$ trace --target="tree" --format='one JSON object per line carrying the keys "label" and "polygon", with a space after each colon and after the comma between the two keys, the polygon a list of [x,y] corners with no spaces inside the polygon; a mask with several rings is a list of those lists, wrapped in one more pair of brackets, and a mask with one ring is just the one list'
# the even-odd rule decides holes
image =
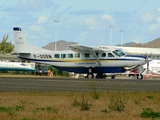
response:
{"label": "tree", "polygon": [[8,38],[8,34],[7,36],[5,35],[4,35],[3,39],[0,43],[0,52],[3,53],[11,53],[12,49],[13,51],[14,46],[11,42],[7,42]]}

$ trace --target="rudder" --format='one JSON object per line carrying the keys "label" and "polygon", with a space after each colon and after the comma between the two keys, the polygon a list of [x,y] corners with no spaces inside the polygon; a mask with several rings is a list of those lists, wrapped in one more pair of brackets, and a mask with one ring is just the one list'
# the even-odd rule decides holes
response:
{"label": "rudder", "polygon": [[13,28],[14,34],[14,39],[15,49],[14,47],[15,51],[15,52],[20,53],[20,52],[24,52],[28,51],[29,44],[28,43],[20,27],[15,27]]}

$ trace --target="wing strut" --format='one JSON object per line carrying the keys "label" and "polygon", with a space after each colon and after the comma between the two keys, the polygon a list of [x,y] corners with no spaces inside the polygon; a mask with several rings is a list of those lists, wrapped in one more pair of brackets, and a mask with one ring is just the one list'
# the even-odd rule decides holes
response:
{"label": "wing strut", "polygon": [[102,66],[100,61],[99,60],[97,55],[95,51],[93,51],[93,53],[100,67],[101,66]]}

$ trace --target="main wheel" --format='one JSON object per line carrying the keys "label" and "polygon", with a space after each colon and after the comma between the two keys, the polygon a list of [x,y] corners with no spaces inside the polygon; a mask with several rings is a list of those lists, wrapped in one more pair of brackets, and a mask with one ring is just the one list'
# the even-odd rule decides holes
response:
{"label": "main wheel", "polygon": [[87,78],[92,79],[94,77],[93,73],[88,73]]}
{"label": "main wheel", "polygon": [[115,79],[115,75],[113,75],[112,74],[111,79]]}
{"label": "main wheel", "polygon": [[97,73],[96,78],[103,78],[105,76],[101,73]]}

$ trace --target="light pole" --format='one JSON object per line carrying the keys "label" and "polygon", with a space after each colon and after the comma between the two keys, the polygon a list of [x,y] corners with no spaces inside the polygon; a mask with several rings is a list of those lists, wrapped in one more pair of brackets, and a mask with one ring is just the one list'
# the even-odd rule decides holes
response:
{"label": "light pole", "polygon": [[112,44],[112,30],[113,26],[110,26],[110,47]]}
{"label": "light pole", "polygon": [[123,34],[124,30],[121,30],[121,34],[122,32],[121,37],[121,48],[123,45]]}
{"label": "light pole", "polygon": [[55,52],[56,50],[56,42],[57,36],[58,26],[58,22],[60,21],[56,20],[54,21],[55,23]]}

